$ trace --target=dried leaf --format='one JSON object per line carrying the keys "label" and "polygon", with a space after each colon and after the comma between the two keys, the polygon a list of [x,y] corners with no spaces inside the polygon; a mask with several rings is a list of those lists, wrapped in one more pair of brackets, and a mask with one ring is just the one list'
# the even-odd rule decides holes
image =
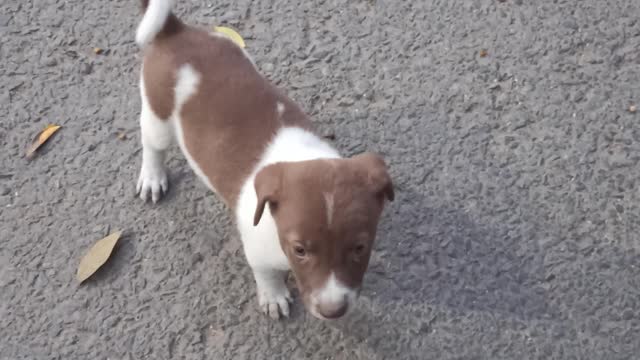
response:
{"label": "dried leaf", "polygon": [[124,132],[120,132],[117,134],[117,138],[120,140],[126,140],[127,138],[127,134]]}
{"label": "dried leaf", "polygon": [[33,157],[37,149],[44,144],[55,132],[62,127],[58,125],[50,124],[45,127],[36,137],[28,149],[26,155],[29,158]]}
{"label": "dried leaf", "polygon": [[102,48],[96,47],[93,50],[93,52],[97,55],[99,55],[103,53],[105,51]]}
{"label": "dried leaf", "polygon": [[486,49],[481,49],[483,50],[480,50],[479,56],[481,57],[485,57],[489,54],[488,53]]}
{"label": "dried leaf", "polygon": [[121,231],[117,231],[95,243],[82,259],[78,267],[77,274],[77,280],[81,283],[84,281],[97,271],[109,258],[117,242],[121,235]]}
{"label": "dried leaf", "polygon": [[226,36],[236,43],[236,44],[242,48],[245,48],[245,43],[243,39],[237,32],[230,28],[221,26],[219,27],[218,26],[214,27],[214,32],[220,33]]}

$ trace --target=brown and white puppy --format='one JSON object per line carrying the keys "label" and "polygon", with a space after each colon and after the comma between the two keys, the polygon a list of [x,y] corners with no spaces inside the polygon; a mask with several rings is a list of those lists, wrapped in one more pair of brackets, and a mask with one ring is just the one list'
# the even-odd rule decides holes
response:
{"label": "brown and white puppy", "polygon": [[350,158],[342,158],[337,151],[313,132],[309,118],[296,104],[262,77],[245,51],[223,35],[213,34],[187,26],[171,13],[171,0],[142,0],[145,14],[137,30],[136,41],[145,48],[140,87],[142,100],[141,116],[142,164],[137,190],[144,201],[150,196],[155,203],[167,189],[168,183],[164,162],[165,152],[175,138],[195,172],[234,212],[248,262],[255,276],[260,307],[271,317],[288,316],[291,297],[285,283],[287,271],[292,270],[305,305],[312,314],[321,319],[339,318],[354,304],[366,271],[385,199],[393,200],[393,187],[384,162],[379,156],[367,153]]}

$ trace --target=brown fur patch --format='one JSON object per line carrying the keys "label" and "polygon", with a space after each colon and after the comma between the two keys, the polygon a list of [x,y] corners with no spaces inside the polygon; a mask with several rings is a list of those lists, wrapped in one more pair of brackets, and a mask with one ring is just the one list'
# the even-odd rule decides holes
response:
{"label": "brown fur patch", "polygon": [[[284,126],[295,126],[311,130],[311,124],[306,114],[292,101],[260,75],[241,49],[229,40],[181,24],[176,26],[179,30],[171,35],[156,38],[146,51],[144,58],[144,86],[151,108],[158,117],[168,120],[174,109],[174,93],[177,69],[186,64],[190,64],[201,77],[197,93],[184,104],[180,115],[185,144],[190,155],[198,164],[227,205],[234,207],[243,182],[256,165],[262,152],[279,129]],[[278,114],[277,103],[283,103],[284,112]]]}

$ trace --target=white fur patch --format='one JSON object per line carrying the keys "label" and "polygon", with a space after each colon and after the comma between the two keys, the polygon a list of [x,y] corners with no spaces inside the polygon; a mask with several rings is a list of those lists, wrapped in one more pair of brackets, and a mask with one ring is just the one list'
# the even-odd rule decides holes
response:
{"label": "white fur patch", "polygon": [[314,294],[314,297],[317,302],[335,302],[339,301],[345,297],[351,290],[347,287],[340,283],[333,272],[328,279],[323,288],[318,291]]}
{"label": "white fur patch", "polygon": [[323,195],[325,202],[326,213],[327,219],[327,227],[330,228],[332,223],[333,212],[334,204],[334,198],[333,193],[330,193],[324,192]]}
{"label": "white fur patch", "polygon": [[282,102],[277,102],[276,106],[276,110],[278,118],[279,118],[284,114],[285,106]]}
{"label": "white fur patch", "polygon": [[199,73],[189,64],[184,64],[178,69],[176,77],[177,79],[175,87],[175,104],[172,117],[177,118],[184,104],[192,95],[196,93],[201,77]]}

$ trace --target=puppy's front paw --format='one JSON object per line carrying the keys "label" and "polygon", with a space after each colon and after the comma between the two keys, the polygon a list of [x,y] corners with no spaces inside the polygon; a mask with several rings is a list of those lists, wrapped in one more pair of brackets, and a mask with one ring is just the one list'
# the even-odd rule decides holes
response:
{"label": "puppy's front paw", "polygon": [[152,200],[155,204],[168,189],[168,178],[166,172],[163,168],[155,168],[151,169],[142,167],[136,188],[136,192],[142,200],[146,202],[151,194]]}
{"label": "puppy's front paw", "polygon": [[290,293],[285,284],[276,288],[258,288],[258,298],[260,307],[263,313],[274,319],[279,319],[281,315],[285,317],[289,317],[289,304],[292,300]]}

